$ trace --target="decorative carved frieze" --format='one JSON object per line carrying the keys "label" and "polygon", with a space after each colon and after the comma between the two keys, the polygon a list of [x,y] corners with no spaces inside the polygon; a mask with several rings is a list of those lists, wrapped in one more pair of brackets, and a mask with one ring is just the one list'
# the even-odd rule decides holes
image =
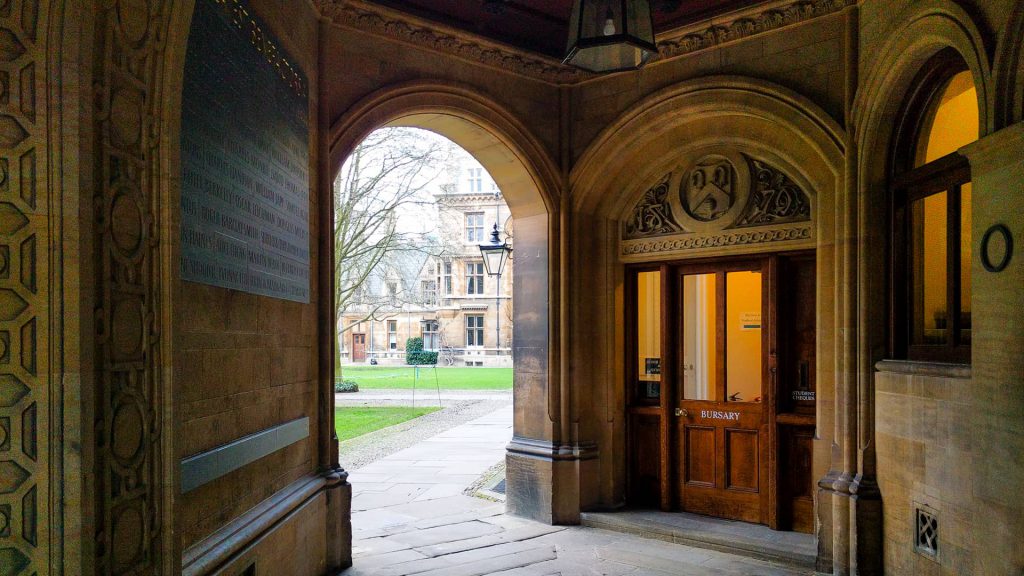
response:
{"label": "decorative carved frieze", "polygon": [[768,8],[761,8],[738,15],[732,20],[699,27],[685,27],[675,31],[668,38],[659,38],[658,45],[660,58],[668,58],[695,52],[802,22],[839,11],[852,2],[852,0],[800,0]]}
{"label": "decorative carved frieze", "polygon": [[49,434],[51,393],[61,385],[52,381],[49,350],[52,335],[49,320],[51,279],[47,248],[52,230],[46,193],[48,187],[46,179],[49,120],[46,95],[47,28],[45,14],[41,18],[38,0],[15,0],[0,3],[0,64],[0,244],[0,574],[49,574],[50,541],[48,526],[60,519],[53,516],[50,505],[49,473],[52,465]]}
{"label": "decorative carved frieze", "polygon": [[784,173],[760,161],[751,159],[753,188],[745,212],[733,227],[737,228],[793,222],[810,220],[810,203],[805,193]]}
{"label": "decorative carved frieze", "polygon": [[674,238],[623,242],[622,256],[630,256],[668,252],[728,247],[788,241],[808,240],[812,238],[812,227],[808,226],[780,229],[756,230],[708,235],[696,235]]}
{"label": "decorative carved frieze", "polygon": [[[515,73],[553,83],[570,84],[597,77],[591,73],[563,64],[557,60],[541,56],[460,30],[420,19],[401,12],[355,0],[312,0],[315,6],[323,16],[336,24],[426,47]],[[684,27],[659,35],[657,44],[661,60],[691,53],[739,40],[837,12],[855,0],[799,0],[788,3],[777,3],[767,8],[762,6],[739,13],[733,19]]]}
{"label": "decorative carved frieze", "polygon": [[339,25],[413,44],[481,63],[492,67],[554,83],[573,83],[591,75],[573,67],[561,64],[558,60],[543,57],[437,24],[427,22],[400,12],[349,0],[314,0],[314,5],[324,17]]}
{"label": "decorative carved frieze", "polygon": [[95,165],[92,206],[94,211],[95,315],[96,412],[93,424],[96,441],[94,485],[96,508],[94,531],[97,574],[156,574],[170,561],[164,555],[162,527],[169,512],[162,505],[166,483],[162,463],[163,396],[160,311],[161,266],[158,215],[162,208],[159,142],[161,69],[168,0],[116,0],[103,3],[95,21],[94,104]]}
{"label": "decorative carved frieze", "polygon": [[[671,252],[772,242],[811,239],[812,226],[800,226],[812,220],[810,197],[788,175],[764,161],[730,150],[722,151],[684,160],[683,164],[665,176],[642,195],[622,228],[622,252],[624,256],[660,252]],[[734,232],[738,227],[749,231]]]}
{"label": "decorative carved frieze", "polygon": [[625,238],[635,238],[684,232],[684,230],[672,216],[672,210],[668,202],[670,174],[664,176],[661,182],[648,190],[634,210],[632,216],[625,226]]}

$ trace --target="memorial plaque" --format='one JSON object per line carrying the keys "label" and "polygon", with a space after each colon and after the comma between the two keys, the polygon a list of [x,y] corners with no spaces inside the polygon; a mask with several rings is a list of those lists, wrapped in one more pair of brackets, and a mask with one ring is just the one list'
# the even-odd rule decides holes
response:
{"label": "memorial plaque", "polygon": [[308,83],[295,63],[240,0],[196,0],[184,70],[182,103],[181,272],[185,280],[306,303],[310,300],[309,177],[309,122]]}

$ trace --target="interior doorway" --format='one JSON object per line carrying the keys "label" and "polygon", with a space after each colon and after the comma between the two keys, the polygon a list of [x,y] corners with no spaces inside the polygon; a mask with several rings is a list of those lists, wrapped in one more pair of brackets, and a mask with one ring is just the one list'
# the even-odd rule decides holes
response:
{"label": "interior doorway", "polygon": [[636,266],[628,274],[631,322],[636,338],[629,341],[627,376],[628,501],[631,505],[697,513],[721,518],[764,524],[774,529],[810,532],[813,526],[813,474],[811,466],[815,408],[815,272],[813,252]]}

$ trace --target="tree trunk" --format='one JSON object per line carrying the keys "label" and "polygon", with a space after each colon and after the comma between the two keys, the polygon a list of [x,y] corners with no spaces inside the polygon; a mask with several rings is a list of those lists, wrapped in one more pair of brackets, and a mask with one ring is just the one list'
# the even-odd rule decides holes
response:
{"label": "tree trunk", "polygon": [[335,379],[339,379],[342,375],[341,362],[341,335],[336,333],[334,335],[334,373]]}

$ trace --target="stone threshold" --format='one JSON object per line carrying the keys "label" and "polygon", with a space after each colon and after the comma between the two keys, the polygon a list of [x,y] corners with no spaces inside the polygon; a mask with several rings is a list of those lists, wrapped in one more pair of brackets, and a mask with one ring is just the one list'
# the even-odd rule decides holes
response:
{"label": "stone threshold", "polygon": [[585,512],[581,514],[581,525],[636,535],[642,537],[734,554],[778,563],[797,568],[811,570],[815,568],[817,547],[813,535],[772,530],[766,526],[722,519],[687,513],[675,513],[647,510],[629,510],[613,512]]}

